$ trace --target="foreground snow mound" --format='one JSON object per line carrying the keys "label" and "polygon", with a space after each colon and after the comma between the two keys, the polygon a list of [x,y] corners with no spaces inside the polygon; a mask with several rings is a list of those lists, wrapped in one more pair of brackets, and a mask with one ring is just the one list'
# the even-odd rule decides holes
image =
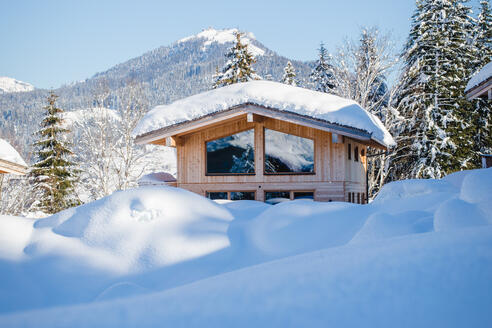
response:
{"label": "foreground snow mound", "polygon": [[162,187],[145,187],[117,193],[97,201],[39,220],[0,216],[0,327],[104,326],[108,327],[203,326],[204,321],[209,326],[285,326],[466,327],[491,326],[492,224],[492,168],[457,173],[440,180],[411,180],[385,185],[376,200],[368,205],[333,202],[327,203],[299,200],[273,205],[252,201],[218,203],[178,188]]}
{"label": "foreground snow mound", "polygon": [[35,229],[50,228],[57,235],[74,238],[91,248],[112,253],[125,271],[136,271],[146,268],[167,265],[187,260],[217,251],[230,245],[227,235],[228,224],[233,218],[229,212],[215,203],[188,191],[169,187],[147,187],[121,192],[117,192],[110,196],[86,205],[65,211],[53,216],[36,222]]}

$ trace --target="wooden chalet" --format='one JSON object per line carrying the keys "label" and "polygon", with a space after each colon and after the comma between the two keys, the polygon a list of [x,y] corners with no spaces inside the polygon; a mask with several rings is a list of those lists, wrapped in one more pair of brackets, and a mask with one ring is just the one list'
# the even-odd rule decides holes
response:
{"label": "wooden chalet", "polygon": [[141,121],[134,132],[137,144],[154,144],[177,148],[177,176],[174,185],[213,199],[253,199],[272,203],[288,199],[309,198],[318,201],[345,201],[364,204],[366,197],[366,155],[368,146],[383,149],[394,145],[394,141],[378,119],[353,102],[336,96],[268,81],[256,81],[227,86],[177,101],[169,105],[159,106],[150,111]]}
{"label": "wooden chalet", "polygon": [[465,90],[466,96],[468,100],[479,98],[490,101],[492,100],[492,62],[490,62],[487,64],[470,79]]}
{"label": "wooden chalet", "polygon": [[14,148],[4,139],[0,139],[0,174],[11,174],[22,175],[26,174],[28,168],[25,162]]}

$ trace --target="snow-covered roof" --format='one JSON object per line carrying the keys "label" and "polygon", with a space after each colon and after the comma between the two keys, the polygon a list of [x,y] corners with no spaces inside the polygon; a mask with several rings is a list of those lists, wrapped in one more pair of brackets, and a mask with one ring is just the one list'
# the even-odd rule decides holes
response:
{"label": "snow-covered roof", "polygon": [[467,84],[465,91],[466,92],[477,86],[481,84],[492,77],[492,62],[487,63],[484,67],[474,74]]}
{"label": "snow-covered roof", "polygon": [[0,160],[8,161],[8,162],[27,167],[27,165],[18,152],[5,140],[0,138]]}
{"label": "snow-covered roof", "polygon": [[270,81],[254,81],[250,82],[239,83],[216,89],[179,100],[167,105],[161,105],[154,108],[143,117],[133,132],[134,137],[173,125],[197,119],[210,114],[227,110],[235,106],[246,104],[252,104],[305,116],[333,124],[363,130],[371,134],[371,139],[384,146],[390,147],[395,145],[395,141],[378,118],[365,110],[354,101],[328,94],[307,89]]}

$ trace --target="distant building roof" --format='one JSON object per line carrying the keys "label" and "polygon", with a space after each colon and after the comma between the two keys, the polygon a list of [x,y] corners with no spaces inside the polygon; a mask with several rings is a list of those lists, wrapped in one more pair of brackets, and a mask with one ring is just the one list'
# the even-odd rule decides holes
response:
{"label": "distant building roof", "polygon": [[0,173],[8,173],[21,174],[25,174],[27,169],[27,165],[18,152],[4,139],[0,139]]}
{"label": "distant building roof", "polygon": [[490,62],[481,69],[473,75],[467,84],[465,91],[467,93],[467,97],[471,99],[479,97],[485,95],[492,86],[492,62]]}
{"label": "distant building roof", "polygon": [[377,117],[369,113],[354,101],[328,94],[307,89],[270,81],[253,81],[251,82],[239,83],[212,90],[176,101],[168,105],[157,106],[147,113],[134,130],[133,135],[137,137],[162,129],[199,119],[213,114],[223,112],[244,104],[251,104],[275,110],[280,113],[294,114],[300,117],[306,117],[341,127],[348,127],[367,132],[371,140],[386,147],[395,146],[395,141]]}

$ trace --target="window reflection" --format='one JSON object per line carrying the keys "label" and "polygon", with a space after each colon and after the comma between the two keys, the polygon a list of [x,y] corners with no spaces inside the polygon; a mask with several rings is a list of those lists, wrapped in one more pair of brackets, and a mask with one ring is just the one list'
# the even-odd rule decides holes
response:
{"label": "window reflection", "polygon": [[207,142],[206,144],[207,156],[207,174],[254,174],[254,130],[251,129],[246,131],[222,138]]}
{"label": "window reflection", "polygon": [[271,174],[284,173],[314,173],[314,141],[310,139],[300,137],[280,132],[268,129],[265,129],[265,173]]}

